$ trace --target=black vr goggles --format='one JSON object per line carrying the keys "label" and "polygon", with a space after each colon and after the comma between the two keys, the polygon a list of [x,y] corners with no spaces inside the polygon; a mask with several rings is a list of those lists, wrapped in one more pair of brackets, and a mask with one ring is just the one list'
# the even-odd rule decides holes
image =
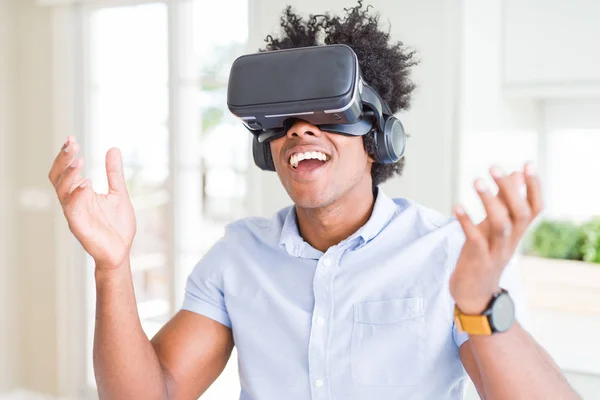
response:
{"label": "black vr goggles", "polygon": [[356,54],[347,45],[325,45],[257,53],[241,56],[234,61],[230,74],[228,88],[228,106],[231,112],[240,119],[253,135],[253,154],[256,165],[264,170],[275,171],[268,141],[284,136],[291,125],[297,118],[318,126],[320,130],[344,135],[361,136],[373,132],[376,150],[376,163],[395,163],[405,154],[406,136],[402,125],[376,91],[363,81]]}

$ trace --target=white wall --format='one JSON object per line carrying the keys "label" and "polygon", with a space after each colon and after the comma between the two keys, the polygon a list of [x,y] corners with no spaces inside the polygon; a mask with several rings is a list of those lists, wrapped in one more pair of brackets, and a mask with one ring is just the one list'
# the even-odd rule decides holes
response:
{"label": "white wall", "polygon": [[[402,117],[406,129],[412,135],[408,144],[404,177],[394,179],[383,186],[388,195],[408,197],[443,212],[450,212],[455,195],[453,191],[455,175],[453,160],[456,148],[456,132],[458,97],[458,66],[460,50],[460,5],[451,0],[431,0],[420,2],[405,0],[390,1],[376,0],[367,2],[382,14],[381,21],[386,29],[390,23],[392,39],[400,40],[417,51],[422,63],[414,69],[413,79],[418,85],[411,110]],[[251,4],[250,47],[252,51],[264,46],[263,38],[275,30],[282,10],[288,3],[307,16],[311,13],[317,14],[327,11],[340,14],[350,3],[344,0],[321,1],[317,0],[298,0],[282,3],[276,0],[253,0]],[[274,173],[260,172],[253,168],[256,189],[254,201],[257,213],[267,215],[291,202]]]}
{"label": "white wall", "polygon": [[[20,363],[13,369],[18,387],[49,394],[58,394],[57,366],[59,357],[57,315],[57,278],[60,267],[56,261],[56,223],[53,208],[39,206],[52,190],[47,178],[48,169],[56,152],[53,141],[52,36],[50,9],[36,5],[35,0],[11,0],[15,9],[13,44],[15,51],[10,58],[15,66],[13,81],[15,94],[12,104],[15,129],[11,136],[13,143],[9,148],[11,152],[16,153],[13,170],[15,197],[19,202],[12,210],[15,220],[11,234],[14,241],[16,261],[13,268],[16,275],[10,281],[14,291],[11,304],[17,316],[18,336],[14,338],[12,345]],[[31,194],[27,200],[23,194]]]}
{"label": "white wall", "polygon": [[57,223],[64,223],[63,219],[57,220],[53,206],[54,192],[47,179],[48,169],[59,147],[54,142],[54,99],[59,98],[53,85],[53,50],[52,9],[38,5],[35,0],[0,0],[0,393],[16,388],[52,395],[69,395],[62,389],[60,377],[65,348],[59,348],[59,333],[67,328],[60,325],[58,299],[64,297],[64,291],[59,293],[58,281],[64,266],[57,261]]}
{"label": "white wall", "polygon": [[506,5],[505,16],[507,28],[505,32],[506,69],[505,76],[507,84],[519,84],[534,85],[559,83],[561,85],[600,83],[600,47],[597,42],[600,37],[600,3],[596,0],[505,0]]}
{"label": "white wall", "polygon": [[15,302],[13,288],[15,282],[14,273],[16,268],[13,249],[14,244],[13,235],[14,220],[13,215],[13,200],[14,196],[13,183],[14,161],[12,156],[14,151],[13,104],[14,89],[12,84],[14,80],[12,41],[14,37],[14,27],[13,23],[15,14],[13,0],[0,0],[0,393],[11,389],[15,384],[15,374],[16,358],[14,342],[17,338],[14,306]]}

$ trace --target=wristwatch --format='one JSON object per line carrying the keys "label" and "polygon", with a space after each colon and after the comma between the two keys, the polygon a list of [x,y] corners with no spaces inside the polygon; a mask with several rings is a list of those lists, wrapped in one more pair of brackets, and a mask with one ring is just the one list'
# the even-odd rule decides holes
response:
{"label": "wristwatch", "polygon": [[454,321],[460,332],[465,332],[471,335],[490,335],[507,331],[513,324],[515,320],[515,310],[514,303],[508,292],[504,289],[494,294],[486,309],[480,315],[470,315],[462,313],[455,304]]}

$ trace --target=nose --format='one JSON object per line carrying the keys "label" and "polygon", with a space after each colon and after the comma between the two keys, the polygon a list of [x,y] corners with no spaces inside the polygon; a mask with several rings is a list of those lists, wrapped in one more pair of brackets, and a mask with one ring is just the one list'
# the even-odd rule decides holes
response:
{"label": "nose", "polygon": [[318,137],[322,135],[320,129],[316,126],[308,122],[301,120],[297,120],[288,130],[286,134],[289,139],[297,138],[301,138],[304,136],[311,136]]}

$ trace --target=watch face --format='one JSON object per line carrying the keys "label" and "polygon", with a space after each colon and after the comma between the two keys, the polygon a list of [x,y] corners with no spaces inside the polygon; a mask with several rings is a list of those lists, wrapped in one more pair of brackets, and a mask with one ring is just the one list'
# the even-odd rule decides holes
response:
{"label": "watch face", "polygon": [[509,329],[512,325],[514,321],[515,317],[515,309],[514,304],[511,298],[507,293],[503,293],[498,296],[494,302],[492,308],[491,319],[491,323],[494,330],[500,332],[504,332]]}

